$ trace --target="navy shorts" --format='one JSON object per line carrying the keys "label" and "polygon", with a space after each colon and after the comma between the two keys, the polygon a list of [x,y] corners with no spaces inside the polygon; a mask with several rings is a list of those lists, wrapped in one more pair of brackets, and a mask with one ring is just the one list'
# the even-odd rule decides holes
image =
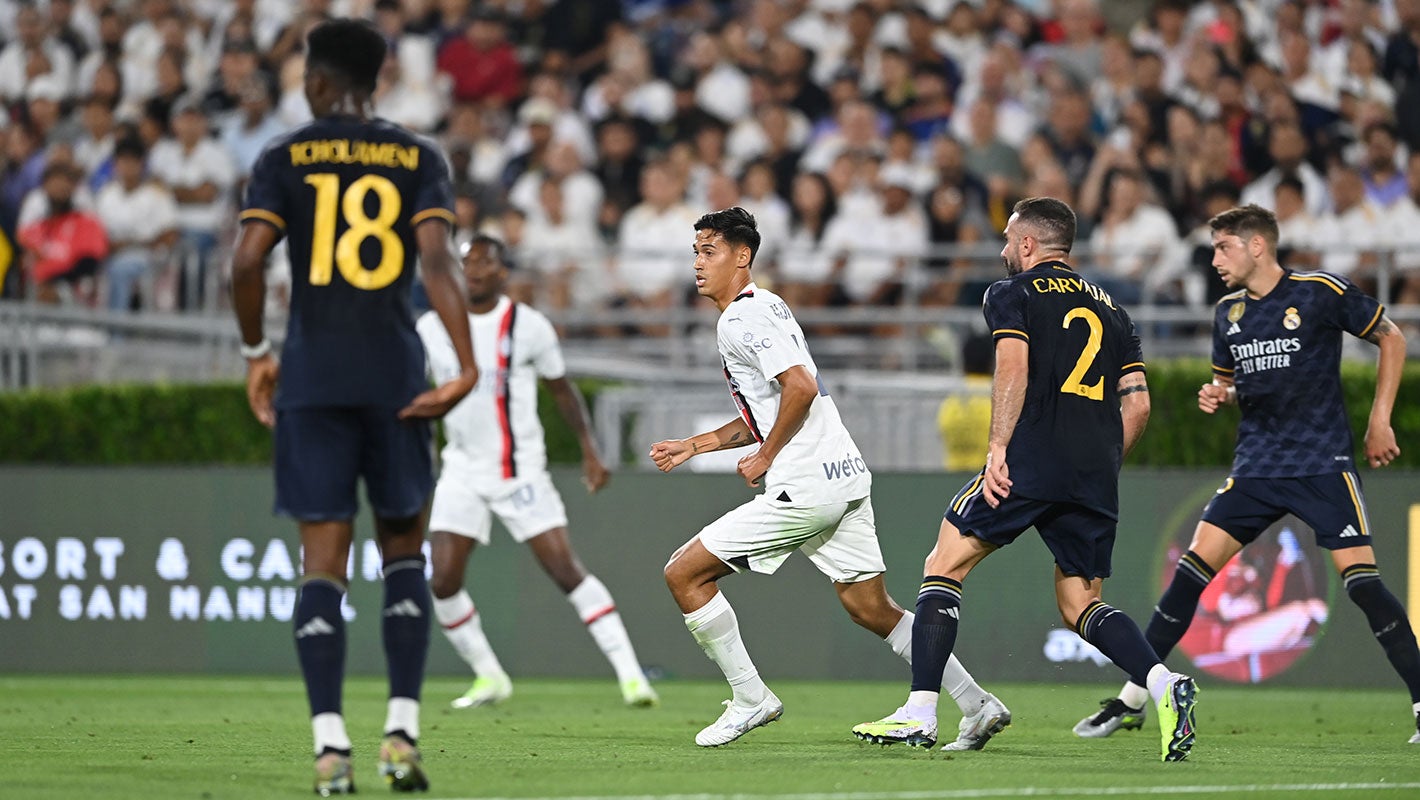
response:
{"label": "navy shorts", "polygon": [[368,499],[377,518],[404,519],[420,513],[434,488],[431,428],[427,420],[398,420],[397,409],[386,407],[317,407],[278,410],[275,431],[275,512],[304,521],[352,520],[358,510],[357,479],[363,476]]}
{"label": "navy shorts", "polygon": [[982,495],[983,475],[979,474],[955,496],[943,516],[961,532],[997,546],[1008,545],[1033,525],[1064,574],[1092,579],[1110,577],[1117,520],[1106,514],[1075,503],[1029,499],[1014,493],[1003,499],[997,508],[991,508]]}
{"label": "navy shorts", "polygon": [[1288,478],[1229,477],[1218,490],[1203,512],[1202,520],[1220,528],[1242,544],[1247,545],[1272,524],[1290,512],[1313,529],[1318,546],[1330,550],[1371,545],[1369,522],[1360,480],[1356,473],[1348,471],[1323,475]]}

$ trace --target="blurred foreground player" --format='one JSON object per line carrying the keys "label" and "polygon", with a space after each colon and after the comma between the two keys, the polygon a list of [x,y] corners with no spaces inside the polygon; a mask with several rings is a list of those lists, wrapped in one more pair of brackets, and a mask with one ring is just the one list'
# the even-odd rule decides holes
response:
{"label": "blurred foreground player", "polygon": [[[385,593],[381,616],[390,687],[388,714],[380,749],[380,773],[395,791],[427,789],[418,748],[419,706],[432,611],[421,548],[428,500],[433,487],[430,420],[444,414],[472,389],[478,377],[451,249],[452,195],[448,167],[435,144],[371,115],[371,97],[387,46],[378,31],[363,22],[343,19],[322,23],[308,34],[305,90],[315,121],[275,140],[258,159],[249,183],[233,265],[233,292],[248,364],[247,391],[252,411],[263,424],[275,427],[276,511],[298,520],[304,556],[301,588],[294,615],[295,642],[311,709],[316,759],[316,792],[322,795],[352,793],[351,744],[340,712],[346,641],[342,609],[357,501],[357,478],[364,478],[382,556]],[[459,372],[439,387],[425,391],[425,359],[408,297],[417,253],[429,298],[454,344]],[[264,267],[267,255],[285,235],[293,271],[290,317],[280,370],[263,331]]]}

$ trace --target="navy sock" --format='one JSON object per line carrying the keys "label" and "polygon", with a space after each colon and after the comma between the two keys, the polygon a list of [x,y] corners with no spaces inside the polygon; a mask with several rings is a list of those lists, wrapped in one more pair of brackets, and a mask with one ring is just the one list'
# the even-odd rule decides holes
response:
{"label": "navy sock", "polygon": [[1342,575],[1346,591],[1352,600],[1364,613],[1376,638],[1394,668],[1410,690],[1412,703],[1420,702],[1420,649],[1403,605],[1384,585],[1375,564],[1355,564],[1343,570]]}
{"label": "navy sock", "polygon": [[424,571],[426,562],[422,554],[386,563],[383,567],[385,589],[382,631],[390,688],[390,697],[402,697],[419,700],[430,637],[430,622],[432,615],[432,602]]}
{"label": "navy sock", "polygon": [[1076,630],[1081,637],[1097,648],[1128,674],[1135,684],[1147,687],[1147,674],[1160,660],[1133,620],[1124,613],[1099,600],[1088,606],[1081,614],[1076,624]]}
{"label": "navy sock", "polygon": [[1187,631],[1194,616],[1202,592],[1217,574],[1201,557],[1191,550],[1180,556],[1173,579],[1156,606],[1145,633],[1146,640],[1161,660],[1168,656]]}
{"label": "navy sock", "polygon": [[928,576],[923,579],[918,597],[912,632],[912,691],[924,691],[940,692],[943,672],[952,652],[958,628],[962,585],[959,581],[940,576]]}
{"label": "navy sock", "polygon": [[296,650],[304,678],[312,716],[323,713],[341,713],[342,684],[346,649],[346,630],[340,607],[345,588],[325,578],[313,578],[301,584],[293,621]]}

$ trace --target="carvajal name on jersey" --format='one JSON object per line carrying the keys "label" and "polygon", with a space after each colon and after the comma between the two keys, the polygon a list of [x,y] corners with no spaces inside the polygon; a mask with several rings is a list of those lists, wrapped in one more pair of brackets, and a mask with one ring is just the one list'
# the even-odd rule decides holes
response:
{"label": "carvajal name on jersey", "polygon": [[408,146],[392,142],[368,142],[360,140],[329,139],[298,142],[288,146],[292,166],[303,166],[321,163],[374,165],[391,168],[400,167],[413,171],[418,170],[420,147]]}
{"label": "carvajal name on jersey", "polygon": [[1032,288],[1039,293],[1068,293],[1085,292],[1112,309],[1116,308],[1112,299],[1107,292],[1081,278],[1069,278],[1042,277],[1031,280]]}
{"label": "carvajal name on jersey", "polygon": [[866,474],[868,470],[866,463],[861,456],[848,453],[841,461],[820,462],[827,480],[836,480],[841,477],[846,477],[857,474]]}
{"label": "carvajal name on jersey", "polygon": [[1255,340],[1249,342],[1229,345],[1238,373],[1248,374],[1271,369],[1290,367],[1290,354],[1300,351],[1301,343],[1298,337]]}

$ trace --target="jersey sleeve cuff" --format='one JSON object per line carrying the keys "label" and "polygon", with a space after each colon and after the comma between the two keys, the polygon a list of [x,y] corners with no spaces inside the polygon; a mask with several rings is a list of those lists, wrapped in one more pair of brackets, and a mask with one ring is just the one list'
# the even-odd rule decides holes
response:
{"label": "jersey sleeve cuff", "polygon": [[1004,338],[1011,338],[1029,342],[1030,336],[1025,332],[1017,329],[1001,328],[993,331],[993,339],[998,341]]}
{"label": "jersey sleeve cuff", "polygon": [[445,221],[451,225],[455,224],[456,218],[452,212],[443,208],[431,208],[419,212],[413,215],[411,219],[411,226],[416,226],[430,219],[440,219]]}
{"label": "jersey sleeve cuff", "polygon": [[1383,316],[1385,309],[1384,305],[1379,305],[1372,319],[1360,332],[1355,335],[1359,338],[1366,338],[1375,328]]}
{"label": "jersey sleeve cuff", "polygon": [[1215,375],[1226,377],[1231,377],[1234,373],[1233,369],[1224,367],[1214,364],[1212,366],[1212,370]]}
{"label": "jersey sleeve cuff", "polygon": [[1121,376],[1137,372],[1146,372],[1146,363],[1141,361],[1126,364],[1122,367],[1120,372]]}
{"label": "jersey sleeve cuff", "polygon": [[280,231],[284,231],[286,227],[286,223],[282,217],[275,213],[264,209],[256,208],[251,208],[241,212],[239,218],[242,222],[253,221],[260,221],[268,223]]}

